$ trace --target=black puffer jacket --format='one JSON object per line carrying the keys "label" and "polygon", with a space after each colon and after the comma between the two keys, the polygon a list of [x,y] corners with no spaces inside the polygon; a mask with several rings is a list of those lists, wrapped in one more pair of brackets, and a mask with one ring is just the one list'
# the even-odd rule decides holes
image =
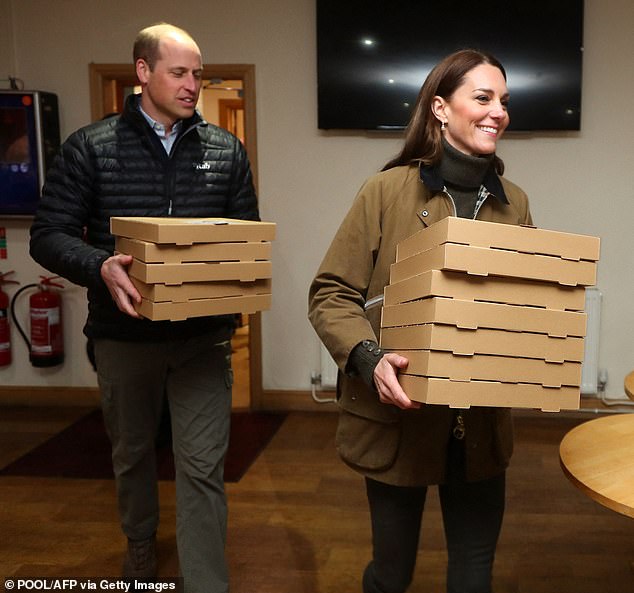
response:
{"label": "black puffer jacket", "polygon": [[123,114],[82,128],[69,137],[48,174],[40,203],[31,230],[30,252],[32,257],[46,269],[88,289],[89,313],[84,332],[88,337],[103,337],[131,341],[158,340],[170,337],[189,337],[223,326],[231,327],[232,318],[228,316],[199,318],[176,322],[153,322],[131,318],[117,309],[100,275],[101,264],[114,252],[114,238],[109,231],[110,216],[195,217],[223,217],[259,220],[257,203],[247,156],[240,142],[228,132],[204,121],[197,115],[183,123],[183,128],[169,155],[138,109],[138,96],[130,96],[127,101]]}

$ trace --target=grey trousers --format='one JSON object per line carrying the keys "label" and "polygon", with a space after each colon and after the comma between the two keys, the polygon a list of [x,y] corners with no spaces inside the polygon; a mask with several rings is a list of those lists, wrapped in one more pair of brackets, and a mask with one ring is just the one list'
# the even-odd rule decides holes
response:
{"label": "grey trousers", "polygon": [[227,523],[227,509],[223,478],[224,460],[228,445],[231,405],[231,346],[224,335],[209,334],[191,339],[151,343],[134,343],[100,339],[95,340],[95,356],[106,428],[112,444],[112,456],[122,528],[128,538],[137,540],[151,537],[157,530],[159,522],[159,507],[155,452],[155,439],[161,417],[161,409],[166,395],[171,417],[176,478],[177,540],[180,567],[186,593],[226,593],[228,589],[228,573],[224,553]]}

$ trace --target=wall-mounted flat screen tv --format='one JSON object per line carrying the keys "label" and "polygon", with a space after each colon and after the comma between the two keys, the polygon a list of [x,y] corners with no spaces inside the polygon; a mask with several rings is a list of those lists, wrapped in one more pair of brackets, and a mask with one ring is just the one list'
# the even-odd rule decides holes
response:
{"label": "wall-mounted flat screen tv", "polygon": [[496,0],[480,3],[469,0],[447,0],[440,2],[421,0],[317,0],[318,98],[318,128],[326,129],[400,130],[405,127],[423,81],[433,66],[445,56],[455,50],[472,47],[493,53],[505,67],[510,95],[510,130],[521,131],[580,130],[583,35],[583,0],[534,0],[528,1]]}

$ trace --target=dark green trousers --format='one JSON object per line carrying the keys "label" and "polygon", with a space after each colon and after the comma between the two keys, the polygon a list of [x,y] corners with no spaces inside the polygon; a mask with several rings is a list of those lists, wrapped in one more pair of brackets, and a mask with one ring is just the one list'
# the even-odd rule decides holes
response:
{"label": "dark green trousers", "polygon": [[228,573],[224,553],[227,523],[227,510],[223,474],[230,425],[232,376],[230,363],[231,347],[224,330],[222,333],[156,343],[134,343],[100,339],[95,340],[96,363],[106,428],[112,444],[112,456],[122,528],[128,539],[146,539],[157,531],[159,523],[159,507],[155,452],[155,440],[160,422],[163,402],[167,400],[170,410],[176,477],[176,533],[180,567],[186,593],[226,593],[228,589]]}

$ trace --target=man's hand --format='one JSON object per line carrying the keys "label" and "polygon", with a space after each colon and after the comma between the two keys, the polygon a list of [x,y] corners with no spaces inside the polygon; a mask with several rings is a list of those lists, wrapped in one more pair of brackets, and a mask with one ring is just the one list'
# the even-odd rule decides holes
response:
{"label": "man's hand", "polygon": [[143,318],[134,308],[133,303],[141,303],[141,296],[131,281],[127,272],[127,267],[132,263],[133,257],[129,255],[118,254],[111,257],[104,261],[101,268],[101,276],[107,287],[119,310],[135,318]]}
{"label": "man's hand", "polygon": [[397,377],[397,369],[405,369],[408,365],[408,359],[395,353],[386,353],[379,362],[374,371],[374,381],[379,393],[379,398],[382,403],[392,404],[402,409],[406,409],[421,408],[420,402],[415,402],[409,399],[398,382]]}

